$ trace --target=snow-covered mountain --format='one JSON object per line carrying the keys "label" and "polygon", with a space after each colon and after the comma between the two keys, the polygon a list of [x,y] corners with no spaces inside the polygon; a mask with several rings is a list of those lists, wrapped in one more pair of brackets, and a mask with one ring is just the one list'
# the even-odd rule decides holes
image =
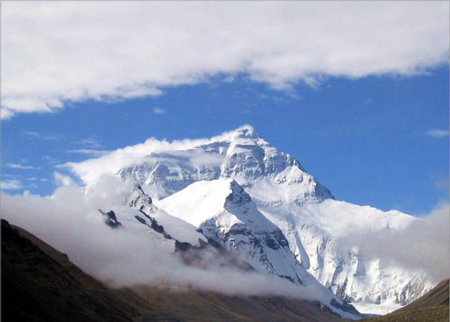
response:
{"label": "snow-covered mountain", "polygon": [[141,234],[151,239],[153,244],[158,246],[160,250],[169,254],[173,253],[184,245],[191,247],[200,247],[208,243],[207,239],[202,233],[198,232],[196,227],[176,217],[172,216],[165,211],[157,208],[152,202],[151,198],[145,194],[140,186],[136,184],[127,196],[125,202],[118,202],[109,209],[99,209],[97,213],[91,215],[102,219],[104,223],[114,229],[125,229],[130,232]]}
{"label": "snow-covered mountain", "polygon": [[[337,297],[310,275],[296,259],[290,249],[287,241],[280,229],[263,216],[258,210],[248,194],[233,179],[220,179],[218,180],[197,182],[161,201],[160,205],[175,215],[173,216],[153,204],[152,200],[136,182],[123,201],[119,201],[107,211],[99,209],[95,216],[113,229],[121,229],[142,236],[144,242],[150,247],[157,247],[162,254],[171,255],[176,254],[187,264],[194,262],[196,266],[207,268],[213,260],[215,266],[225,266],[246,271],[255,270],[284,278],[303,287],[305,293],[311,293],[310,297],[315,298],[334,312],[343,317],[354,319],[361,316],[353,307]],[[221,247],[231,253],[221,251],[217,247]]]}
{"label": "snow-covered mountain", "polygon": [[257,135],[251,126],[244,126],[234,131],[214,138],[209,142],[189,149],[179,150],[168,150],[160,152],[154,152],[137,164],[119,170],[119,174],[125,179],[132,179],[141,184],[146,193],[156,199],[161,199],[183,189],[194,182],[204,180],[214,180],[220,178],[233,178],[253,197],[260,197],[271,202],[284,202],[293,201],[299,204],[309,201],[328,199],[333,197],[330,192],[303,169],[299,162],[289,155],[279,151]]}
{"label": "snow-covered mountain", "polygon": [[140,212],[140,214],[133,217],[141,223],[164,235],[164,237],[169,239],[171,238],[180,243],[187,243],[194,247],[199,247],[208,242],[207,238],[197,230],[194,226],[189,224],[185,221],[175,217],[160,209],[153,205],[151,198],[143,192],[142,188],[138,185],[135,185],[131,193],[127,198],[127,206]]}
{"label": "snow-covered mountain", "polygon": [[235,180],[231,179],[220,178],[212,181],[198,181],[159,202],[160,207],[165,209],[175,216],[184,220],[201,229],[202,233],[209,238],[216,241],[228,250],[246,261],[258,270],[282,277],[322,294],[333,310],[346,317],[354,318],[356,312],[353,308],[326,291],[305,269],[298,261],[290,249],[287,241],[282,231],[265,217],[257,208],[251,198]]}
{"label": "snow-covered mountain", "polygon": [[296,203],[275,205],[265,203],[258,199],[258,207],[265,216],[281,228],[288,240],[292,250],[299,261],[319,282],[328,287],[337,295],[353,304],[362,312],[385,313],[404,305],[424,294],[433,284],[428,280],[423,272],[410,272],[401,267],[381,265],[380,260],[365,254],[352,244],[348,244],[346,240],[356,234],[380,232],[392,229],[401,229],[414,219],[410,216],[394,211],[385,212],[369,207],[358,206],[344,202],[329,199],[316,203],[308,203],[298,207]]}
{"label": "snow-covered mountain", "polygon": [[[401,229],[415,219],[411,216],[395,211],[384,212],[370,207],[355,205],[335,200],[331,193],[303,168],[300,163],[291,156],[278,150],[256,134],[251,126],[244,126],[193,147],[153,152],[137,163],[120,169],[118,173],[124,180],[139,183],[147,194],[155,198],[162,209],[202,229],[205,235],[220,242],[233,252],[241,254],[256,267],[281,276],[287,276],[296,282],[296,274],[302,275],[299,264],[322,284],[363,311],[382,313],[406,304],[422,295],[433,286],[423,272],[409,272],[397,266],[381,266],[379,259],[364,255],[358,248],[347,246],[343,240],[354,233],[374,232],[392,229]],[[274,248],[259,245],[255,246],[254,235],[263,231],[267,235],[263,237],[275,241]],[[240,205],[248,211],[243,215],[243,209],[236,210],[228,197],[237,195],[253,200]],[[256,260],[254,247],[258,247],[262,255]],[[286,250],[288,246],[295,257],[295,262]],[[284,238],[277,238],[280,230]]]}
{"label": "snow-covered mountain", "polygon": [[247,260],[252,266],[261,271],[280,276],[299,284],[316,282],[297,260],[289,248],[289,244],[280,229],[262,215],[256,207],[250,197],[237,182],[231,179],[219,179],[211,181],[199,181],[161,201],[158,205],[165,209],[175,216],[184,220],[201,229],[202,233],[209,238],[217,241],[227,249]]}

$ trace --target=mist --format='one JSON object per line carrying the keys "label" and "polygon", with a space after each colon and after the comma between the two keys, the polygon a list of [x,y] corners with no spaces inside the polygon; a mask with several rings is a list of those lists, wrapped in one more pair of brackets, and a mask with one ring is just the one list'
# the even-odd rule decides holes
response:
{"label": "mist", "polygon": [[[154,234],[145,234],[125,229],[113,229],[104,223],[104,218],[98,213],[97,209],[109,210],[112,205],[122,203],[127,186],[118,178],[113,176],[102,179],[100,184],[90,186],[87,194],[85,188],[71,186],[58,188],[51,197],[43,197],[35,195],[15,195],[1,194],[1,217],[13,224],[25,229],[62,252],[67,254],[72,262],[89,274],[113,287],[129,286],[137,284],[175,286],[201,289],[228,294],[249,295],[276,295],[308,300],[325,300],[327,295],[316,289],[297,285],[277,277],[265,274],[220,267],[220,261],[211,261],[206,269],[186,265],[163,245],[155,243]],[[166,240],[168,246],[174,240]]]}
{"label": "mist", "polygon": [[[12,224],[22,227],[62,252],[67,254],[72,262],[89,274],[113,287],[122,287],[138,284],[159,285],[194,288],[234,295],[284,296],[308,300],[323,300],[327,298],[326,290],[296,285],[280,278],[266,274],[222,267],[219,259],[213,257],[206,266],[198,267],[185,265],[179,257],[173,253],[174,240],[155,240],[155,235],[129,229],[124,225],[123,229],[113,229],[105,224],[103,216],[99,214],[98,209],[109,211],[113,205],[125,204],[126,196],[131,189],[131,183],[124,182],[118,176],[106,175],[93,184],[83,188],[73,185],[58,187],[52,196],[44,197],[30,194],[22,195],[1,194],[1,216]],[[448,224],[449,204],[442,205],[425,217],[416,219],[403,229],[380,232],[354,232],[351,237],[345,237],[338,242],[342,245],[359,247],[359,253],[380,259],[380,265],[400,265],[407,270],[424,271],[437,282],[449,276],[450,259],[449,230]]]}
{"label": "mist", "polygon": [[[145,142],[111,151],[100,157],[90,159],[79,162],[68,162],[65,165],[74,175],[82,180],[88,186],[99,181],[100,177],[113,173],[117,173],[118,170],[136,164],[141,164],[149,154],[157,155],[160,158],[169,158],[176,156],[179,162],[180,157],[187,159],[193,164],[202,164],[206,163],[220,164],[221,158],[207,153],[201,153],[197,151],[193,153],[187,150],[206,144],[220,140],[228,140],[230,135],[233,135],[234,131],[230,131],[210,138],[176,140],[170,141],[153,138],[149,138]],[[240,128],[251,127],[248,125],[242,125]]]}
{"label": "mist", "polygon": [[436,282],[449,277],[450,275],[450,246],[449,217],[450,209],[448,204],[440,204],[435,209],[425,216],[421,217],[416,217],[409,225],[402,229],[393,229],[381,231],[375,231],[360,233],[356,232],[350,237],[341,238],[340,243],[346,247],[353,246],[359,248],[359,253],[365,256],[372,256],[380,259],[380,265],[389,265],[393,264],[398,265],[407,270],[423,270]]}

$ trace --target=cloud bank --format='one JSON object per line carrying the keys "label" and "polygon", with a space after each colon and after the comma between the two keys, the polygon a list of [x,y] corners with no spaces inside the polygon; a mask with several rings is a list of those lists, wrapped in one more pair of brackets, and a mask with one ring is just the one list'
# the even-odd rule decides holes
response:
{"label": "cloud bank", "polygon": [[25,165],[16,163],[8,163],[7,165],[6,163],[6,168],[21,170],[35,170],[40,168],[33,166],[29,165]]}
{"label": "cloud bank", "polygon": [[204,82],[214,75],[229,75],[224,80],[232,79],[233,75],[244,74],[254,81],[263,82],[276,89],[285,89],[295,82],[301,81],[314,84],[325,76],[340,76],[354,78],[384,74],[413,75],[448,60],[449,7],[445,2],[194,2],[6,2],[2,6],[2,118],[9,118],[17,113],[50,112],[61,109],[69,102],[77,102],[88,99],[111,101],[151,95],[160,95],[165,87]]}
{"label": "cloud bank", "polygon": [[[339,240],[345,250],[356,246],[364,256],[370,256],[381,259],[381,265],[394,263],[407,269],[420,270],[425,270],[437,281],[450,275],[450,247],[449,242],[450,238],[448,222],[449,218],[449,205],[445,204],[438,207],[428,215],[414,219],[409,226],[385,232],[356,231],[350,236],[345,236]],[[234,131],[224,133],[216,137],[193,140],[171,141],[159,141],[153,138],[147,140],[146,142],[113,151],[99,158],[87,160],[77,163],[68,163],[67,167],[89,187],[93,186],[102,181],[104,176],[115,174],[122,168],[143,162],[146,156],[152,153],[162,158],[176,155],[179,161],[183,156],[192,162],[191,156],[188,150],[197,146],[219,140],[227,140]],[[207,162],[213,162],[208,155],[201,156],[200,159],[204,157]]]}
{"label": "cloud bank", "polygon": [[343,245],[358,247],[361,254],[368,256],[372,256],[380,259],[381,265],[386,264],[395,264],[400,265],[408,269],[424,269],[436,282],[441,280],[450,276],[450,240],[449,223],[450,209],[448,204],[444,204],[439,206],[433,211],[425,217],[419,217],[410,223],[406,228],[395,230],[376,232],[364,232],[364,234],[360,234],[356,230],[352,236],[348,236],[342,239]]}
{"label": "cloud bank", "polygon": [[22,189],[23,186],[20,181],[16,180],[17,179],[14,179],[10,180],[2,180],[0,184],[2,190],[18,190]]}
{"label": "cloud bank", "polygon": [[93,276],[114,286],[126,286],[134,284],[167,285],[177,285],[205,289],[230,294],[255,295],[278,295],[310,300],[324,300],[328,294],[309,287],[301,287],[279,278],[265,274],[238,271],[228,268],[222,268],[212,262],[210,267],[200,268],[184,265],[178,258],[167,253],[163,246],[157,244],[150,234],[123,229],[112,229],[103,222],[103,218],[96,213],[98,208],[105,209],[124,197],[124,193],[128,188],[118,178],[108,177],[89,191],[90,198],[86,198],[83,189],[71,186],[61,187],[50,197],[43,197],[35,195],[13,196],[2,194],[1,217],[29,231],[69,256],[71,261]]}
{"label": "cloud bank", "polygon": [[[145,142],[108,152],[101,157],[89,159],[81,162],[69,162],[64,165],[69,169],[87,185],[91,185],[95,183],[104,175],[117,174],[120,169],[131,165],[140,163],[151,153],[161,153],[165,152],[176,153],[181,153],[177,156],[180,157],[183,152],[185,157],[190,159],[191,162],[201,163],[202,162],[213,162],[214,158],[210,154],[206,153],[198,157],[198,153],[190,155],[183,151],[196,147],[203,144],[207,144],[216,140],[227,140],[236,130],[228,132],[225,132],[220,135],[211,138],[175,140],[170,142],[165,140],[158,140],[154,138],[148,138]],[[251,127],[248,125],[244,125],[239,128],[247,127]]]}
{"label": "cloud bank", "polygon": [[449,131],[447,130],[435,129],[433,129],[428,131],[425,133],[428,137],[429,136],[436,138],[440,138],[447,137],[449,136]]}

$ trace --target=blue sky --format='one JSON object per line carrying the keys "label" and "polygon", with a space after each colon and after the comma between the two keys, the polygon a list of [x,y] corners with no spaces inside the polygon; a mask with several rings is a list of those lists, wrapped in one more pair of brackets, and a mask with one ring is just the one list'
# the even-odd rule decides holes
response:
{"label": "blue sky", "polygon": [[[62,165],[69,161],[76,162],[113,150],[145,141],[149,137],[173,139],[210,137],[250,123],[259,135],[281,150],[291,154],[339,199],[362,205],[370,205],[384,210],[397,209],[416,215],[425,214],[448,197],[448,143],[449,105],[448,20],[441,17],[448,18],[448,6],[407,8],[395,3],[390,9],[393,13],[383,26],[377,24],[386,8],[369,8],[370,4],[356,4],[347,11],[374,15],[353,22],[353,14],[348,16],[350,38],[334,44],[333,16],[342,8],[331,3],[325,8],[323,4],[309,8],[311,17],[329,18],[330,27],[320,25],[320,34],[295,43],[298,31],[308,27],[309,16],[298,20],[307,22],[290,26],[283,17],[303,13],[296,8],[305,4],[283,4],[294,8],[276,8],[283,14],[270,23],[288,32],[271,34],[272,29],[264,31],[265,47],[261,47],[255,32],[242,31],[242,23],[258,26],[258,17],[253,14],[255,8],[236,8],[244,17],[231,16],[217,23],[208,19],[194,23],[212,25],[209,29],[198,34],[198,28],[177,29],[175,22],[158,19],[149,27],[147,18],[118,30],[108,24],[122,18],[123,8],[93,8],[92,20],[85,21],[98,31],[98,39],[92,40],[89,31],[84,32],[75,18],[87,4],[61,4],[53,11],[46,10],[47,3],[34,8],[32,4],[2,4],[2,13],[13,20],[25,17],[28,26],[39,25],[41,32],[31,38],[32,28],[12,23],[4,27],[2,89],[2,190],[8,193],[22,193],[26,190],[41,195],[49,195],[63,182],[67,171]],[[144,29],[155,33],[158,45],[127,36]],[[108,53],[110,35],[115,45],[124,43],[117,58]],[[66,27],[72,39],[56,28],[68,13],[72,18]],[[203,10],[222,19],[222,8],[206,4]],[[231,40],[219,32],[224,25],[237,28]],[[418,28],[414,35],[396,27],[400,20],[407,26]],[[201,43],[193,47],[182,40],[189,33]],[[174,20],[184,22],[185,10],[173,11]],[[95,18],[95,9],[112,19],[98,22]],[[129,14],[136,14],[143,9],[128,6]],[[156,51],[172,47],[169,59],[166,51],[150,56]],[[265,4],[256,8],[261,11],[274,9]],[[364,32],[373,38],[364,44]],[[31,49],[26,39],[39,44]],[[42,9],[42,15],[25,15]],[[218,45],[215,40],[219,34],[224,37]],[[391,30],[390,39],[384,39],[387,30]],[[170,10],[162,4],[156,10]],[[229,51],[228,41],[237,48]],[[178,61],[177,50],[184,50]]]}
{"label": "blue sky", "polygon": [[[358,81],[339,78],[326,80],[316,88],[298,84],[292,92],[271,90],[266,85],[247,81],[244,76],[233,82],[223,82],[219,77],[204,84],[178,87],[166,90],[161,96],[110,103],[89,101],[72,105],[63,111],[52,114],[36,114],[22,115],[2,123],[2,175],[4,179],[17,179],[23,187],[18,192],[25,190],[39,194],[51,194],[55,187],[54,171],[66,172],[57,166],[69,161],[81,161],[88,157],[83,153],[115,149],[142,142],[151,137],[172,140],[176,139],[209,137],[245,124],[252,124],[258,133],[276,147],[295,156],[305,167],[333,192],[337,199],[388,209],[394,208],[418,214],[428,211],[438,202],[447,197],[448,159],[448,136],[433,137],[428,131],[435,129],[448,129],[448,66],[443,66],[432,70],[429,74],[409,78],[395,77],[369,77]],[[13,164],[36,168],[15,169]]]}

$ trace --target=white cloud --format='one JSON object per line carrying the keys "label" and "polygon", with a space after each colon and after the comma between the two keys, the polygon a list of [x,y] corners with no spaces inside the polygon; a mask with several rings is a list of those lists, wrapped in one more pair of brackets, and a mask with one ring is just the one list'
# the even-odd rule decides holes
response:
{"label": "white cloud", "polygon": [[63,139],[63,135],[56,133],[43,133],[32,131],[26,131],[22,134],[29,138],[45,140],[50,141],[59,141]]}
{"label": "white cloud", "polygon": [[164,114],[166,113],[165,109],[159,108],[154,108],[153,111],[154,114]]}
{"label": "white cloud", "polygon": [[59,187],[51,197],[43,197],[30,194],[11,196],[3,193],[0,216],[12,224],[17,225],[29,231],[59,250],[68,254],[70,260],[87,272],[103,281],[112,282],[116,285],[130,285],[138,283],[172,285],[177,284],[231,294],[258,295],[269,294],[315,300],[324,300],[328,293],[313,287],[295,285],[283,279],[265,274],[238,271],[221,267],[215,260],[209,268],[203,269],[185,265],[175,257],[164,250],[164,245],[149,234],[141,233],[128,229],[112,229],[106,225],[98,214],[97,209],[110,209],[111,202],[117,202],[123,192],[124,184],[117,184],[117,177],[102,181],[94,198],[85,198],[85,192],[82,188],[72,187]]}
{"label": "white cloud", "polygon": [[10,119],[14,114],[13,109],[8,109],[1,106],[0,109],[0,118],[3,119]]}
{"label": "white cloud", "polygon": [[[176,153],[174,151],[183,151],[216,140],[225,139],[235,131],[227,132],[215,137],[192,140],[187,139],[169,142],[165,140],[160,141],[154,138],[151,138],[142,143],[115,150],[107,153],[103,156],[91,159],[77,163],[73,162],[69,162],[64,165],[68,168],[82,180],[86,185],[90,185],[98,181],[104,175],[116,174],[122,168],[140,162],[148,155],[155,152],[164,152],[169,151],[172,155]],[[203,157],[208,159],[209,162],[213,161],[210,155],[206,153]],[[201,160],[190,160],[197,162],[201,162]],[[249,127],[249,125],[245,125],[242,127]],[[189,154],[185,157],[192,157]]]}
{"label": "white cloud", "polygon": [[31,165],[25,165],[13,163],[10,163],[6,164],[6,166],[7,168],[23,170],[28,170],[39,169],[39,167],[29,166]]}
{"label": "white cloud", "polygon": [[6,180],[1,182],[1,189],[4,190],[12,190],[10,191],[18,190],[22,189],[23,186],[22,185],[20,182],[20,181],[14,179],[12,180]]}
{"label": "white cloud", "polygon": [[93,149],[102,147],[101,146],[101,145],[96,138],[92,137],[88,138],[86,138],[79,141],[78,144],[84,146],[88,148],[92,148]]}
{"label": "white cloud", "polygon": [[57,186],[74,186],[75,184],[71,177],[70,176],[62,174],[62,173],[55,171],[54,174],[54,178],[56,182]]}
{"label": "white cloud", "polygon": [[60,161],[57,159],[53,157],[49,156],[42,156],[44,157],[40,158],[48,164],[51,165],[55,165],[59,163]]}
{"label": "white cloud", "polygon": [[425,134],[432,137],[439,138],[444,137],[448,137],[449,135],[449,131],[447,130],[435,129],[434,129],[427,131]]}
{"label": "white cloud", "polygon": [[448,204],[439,205],[439,206],[429,214],[423,217],[418,217],[405,228],[396,230],[392,229],[388,231],[380,232],[367,232],[361,233],[356,230],[352,236],[346,236],[342,240],[346,246],[349,243],[360,248],[360,252],[365,255],[373,256],[380,259],[382,265],[386,263],[390,264],[395,263],[400,265],[408,269],[425,269],[431,277],[438,281],[449,277],[450,273],[450,246],[449,242],[450,238],[449,223],[450,209]]}
{"label": "white cloud", "polygon": [[341,76],[353,78],[387,74],[413,75],[430,67],[448,61],[448,27],[449,8],[447,2],[192,2],[4,2],[2,6],[2,118],[8,118],[17,113],[48,112],[63,108],[66,101],[95,100],[116,100],[149,95],[159,95],[164,87],[203,82],[216,74],[235,75],[241,73],[247,74],[253,80],[267,83],[282,90],[298,80],[313,84],[325,76]]}

